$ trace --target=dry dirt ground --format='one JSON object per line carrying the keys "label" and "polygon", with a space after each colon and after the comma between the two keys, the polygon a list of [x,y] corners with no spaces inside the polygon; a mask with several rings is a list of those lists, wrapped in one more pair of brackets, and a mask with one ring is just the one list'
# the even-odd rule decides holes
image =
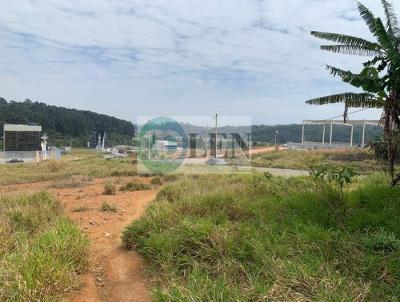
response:
{"label": "dry dirt ground", "polygon": [[[70,188],[51,188],[51,182],[47,182],[0,187],[0,193],[11,192],[27,192],[47,189],[55,195],[64,205],[65,211],[74,222],[88,234],[91,243],[90,248],[90,266],[88,272],[82,276],[82,288],[78,291],[72,293],[64,300],[68,302],[91,302],[102,301],[119,302],[125,301],[134,302],[151,301],[150,285],[144,274],[145,263],[138,255],[122,248],[120,239],[123,229],[134,220],[141,216],[148,205],[156,197],[156,190],[129,192],[117,191],[116,195],[103,195],[104,184],[110,180],[96,179],[82,186]],[[117,212],[104,212],[100,208],[104,202],[117,205]],[[144,177],[141,182],[149,182]],[[118,179],[122,182],[129,179]]]}

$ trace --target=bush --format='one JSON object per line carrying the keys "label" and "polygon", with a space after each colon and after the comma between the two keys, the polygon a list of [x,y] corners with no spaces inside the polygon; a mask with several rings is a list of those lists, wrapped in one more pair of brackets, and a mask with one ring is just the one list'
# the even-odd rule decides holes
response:
{"label": "bush", "polygon": [[151,190],[151,186],[148,184],[131,181],[120,187],[120,190],[123,191],[136,191],[147,190]]}
{"label": "bush", "polygon": [[108,183],[106,185],[105,183],[103,194],[106,195],[115,195],[116,193],[116,188],[114,184]]}

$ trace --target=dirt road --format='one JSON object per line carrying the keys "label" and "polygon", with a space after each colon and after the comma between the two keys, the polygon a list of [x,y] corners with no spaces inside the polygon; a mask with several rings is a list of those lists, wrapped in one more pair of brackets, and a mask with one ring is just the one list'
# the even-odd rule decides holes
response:
{"label": "dirt road", "polygon": [[[65,300],[69,302],[93,302],[100,301],[121,302],[125,301],[134,302],[151,301],[150,287],[144,275],[144,262],[138,255],[121,248],[120,236],[124,228],[143,213],[147,206],[155,197],[156,191],[119,192],[115,195],[103,195],[104,180],[95,180],[93,183],[81,188],[56,189],[55,193],[65,206],[66,211],[73,221],[79,225],[88,235],[91,242],[90,253],[91,258],[89,272],[83,276],[83,288],[78,292],[73,293]],[[117,212],[105,212],[100,210],[103,202],[117,205]]]}

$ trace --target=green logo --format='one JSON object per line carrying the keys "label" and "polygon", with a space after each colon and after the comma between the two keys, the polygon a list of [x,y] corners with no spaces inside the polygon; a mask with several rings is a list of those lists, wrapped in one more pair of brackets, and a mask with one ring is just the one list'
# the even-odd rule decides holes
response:
{"label": "green logo", "polygon": [[164,117],[157,117],[150,120],[144,125],[142,127],[138,137],[138,148],[137,152],[138,158],[138,162],[144,165],[148,172],[165,174],[170,173],[179,168],[186,156],[188,146],[187,145],[187,136],[184,130],[180,124],[172,118]]}

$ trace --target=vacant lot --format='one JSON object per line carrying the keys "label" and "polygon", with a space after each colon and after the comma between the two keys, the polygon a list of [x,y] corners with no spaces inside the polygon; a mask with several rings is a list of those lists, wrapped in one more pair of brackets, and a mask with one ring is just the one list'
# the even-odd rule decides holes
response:
{"label": "vacant lot", "polygon": [[347,215],[340,224],[334,219],[329,207],[314,190],[313,183],[307,178],[279,179],[256,174],[244,176],[206,176],[186,178],[164,188],[159,193],[157,199],[144,216],[126,229],[123,236],[125,247],[139,251],[151,265],[154,278],[158,281],[156,295],[159,301],[399,301],[400,295],[400,188],[387,188],[385,179],[377,175],[359,181],[349,192]]}
{"label": "vacant lot", "polygon": [[136,166],[132,163],[134,159],[130,158],[107,160],[104,159],[102,153],[97,153],[91,150],[87,150],[82,149],[70,152],[62,157],[61,161],[46,161],[38,163],[33,163],[11,164],[0,165],[0,185],[19,183],[24,183],[44,181],[61,181],[65,179],[69,179],[73,176],[101,177],[114,176],[132,176],[136,175]]}
{"label": "vacant lot", "polygon": [[252,165],[259,167],[279,168],[288,169],[308,169],[310,165],[317,163],[327,163],[339,166],[353,166],[360,173],[367,174],[382,171],[382,164],[375,159],[372,153],[367,150],[356,149],[356,150],[287,150],[283,150],[267,152],[254,155],[252,159]]}

